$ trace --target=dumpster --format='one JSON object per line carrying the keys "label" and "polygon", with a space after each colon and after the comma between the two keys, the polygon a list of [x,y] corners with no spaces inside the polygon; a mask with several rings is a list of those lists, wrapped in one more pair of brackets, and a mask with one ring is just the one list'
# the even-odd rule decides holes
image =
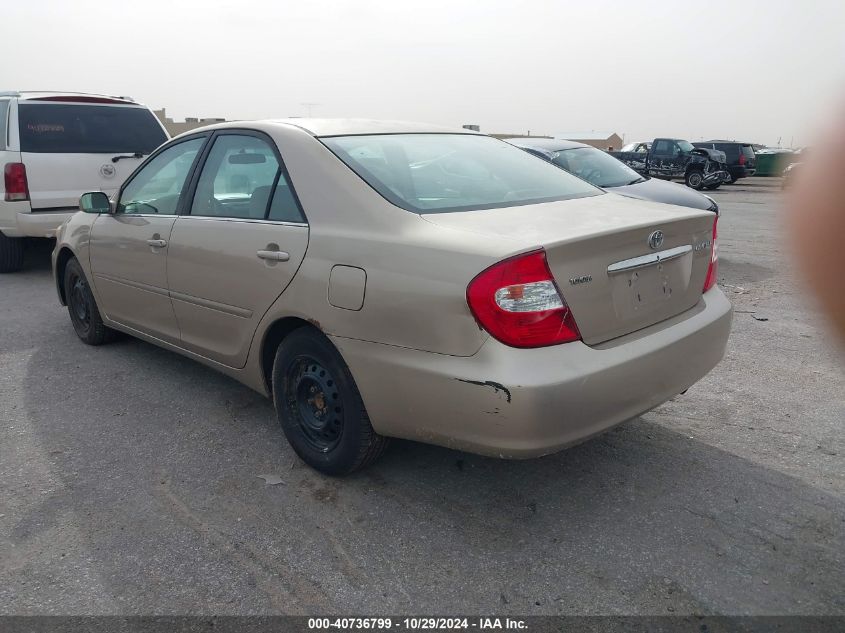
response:
{"label": "dumpster", "polygon": [[767,148],[755,151],[757,162],[757,167],[755,176],[781,176],[785,167],[796,160],[795,154],[794,150],[778,148]]}

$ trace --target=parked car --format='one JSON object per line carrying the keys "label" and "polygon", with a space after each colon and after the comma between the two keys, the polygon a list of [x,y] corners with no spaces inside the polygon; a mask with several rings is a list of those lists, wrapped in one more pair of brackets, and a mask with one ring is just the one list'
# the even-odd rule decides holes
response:
{"label": "parked car", "polygon": [[573,174],[601,188],[629,197],[712,211],[718,213],[718,206],[713,199],[680,184],[640,175],[622,162],[603,151],[588,145],[572,141],[531,137],[507,138],[506,141],[552,163]]}
{"label": "parked car", "polygon": [[803,168],[803,164],[806,160],[808,156],[808,150],[806,147],[796,151],[793,156],[793,162],[789,163],[783,171],[782,174],[782,189],[786,189],[790,187]]}
{"label": "parked car", "polygon": [[42,92],[0,92],[0,160],[4,173],[2,197],[0,201],[0,274],[20,270],[23,262],[26,239],[52,237],[57,227],[78,208],[79,195],[95,188],[112,195],[144,156],[168,139],[167,132],[154,114],[146,107],[128,98],[74,93]]}
{"label": "parked car", "polygon": [[703,188],[714,189],[731,180],[727,169],[725,153],[717,150],[697,148],[686,140],[667,138],[658,138],[651,142],[632,143],[623,147],[622,151],[609,153],[642,175],[665,179],[683,179],[688,187],[698,190]]}
{"label": "parked car", "polygon": [[81,341],[99,346],[119,330],[200,361],[273,398],[281,427],[297,454],[312,467],[330,474],[345,474],[372,462],[394,436],[507,458],[538,456],[569,446],[653,408],[694,384],[722,359],[731,323],[731,305],[717,286],[716,221],[714,213],[614,196],[505,142],[473,132],[417,124],[347,120],[290,120],[219,124],[179,136],[153,153],[110,200],[100,191],[81,196],[81,210],[59,229],[53,259],[58,294]]}
{"label": "parked car", "polygon": [[738,179],[753,176],[756,170],[756,158],[753,147],[750,143],[737,142],[733,141],[712,140],[693,143],[696,148],[713,149],[718,150],[725,153],[727,168],[730,175],[730,183],[735,183]]}

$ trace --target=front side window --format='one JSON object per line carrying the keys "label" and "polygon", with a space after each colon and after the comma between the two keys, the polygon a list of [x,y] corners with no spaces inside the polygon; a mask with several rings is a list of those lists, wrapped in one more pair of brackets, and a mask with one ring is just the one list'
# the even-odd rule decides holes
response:
{"label": "front side window", "polygon": [[168,139],[156,117],[144,107],[21,102],[18,109],[21,152],[56,153],[133,153],[148,154]]}
{"label": "front side window", "polygon": [[379,135],[331,137],[321,139],[341,160],[391,203],[407,210],[422,214],[473,210],[524,205],[583,197],[602,194],[601,190],[512,145],[487,136],[454,134],[392,134]]}
{"label": "front side window", "polygon": [[681,152],[685,153],[689,153],[695,149],[693,145],[689,142],[684,140],[679,140],[681,141],[677,141],[676,145],[680,150]]}
{"label": "front side window", "polygon": [[249,219],[268,219],[301,223],[303,219],[275,153],[267,142],[254,136],[227,134],[217,137],[209,154],[199,178],[191,209],[191,215]]}
{"label": "front side window", "polygon": [[182,142],[169,147],[157,155],[140,169],[123,189],[118,206],[118,212],[130,214],[160,214],[171,215],[176,213],[179,199],[196,156],[205,141],[204,136]]}
{"label": "front side window", "polygon": [[636,183],[644,180],[639,174],[618,160],[598,149],[585,147],[559,151],[554,154],[552,161],[567,171],[599,187],[614,187]]}

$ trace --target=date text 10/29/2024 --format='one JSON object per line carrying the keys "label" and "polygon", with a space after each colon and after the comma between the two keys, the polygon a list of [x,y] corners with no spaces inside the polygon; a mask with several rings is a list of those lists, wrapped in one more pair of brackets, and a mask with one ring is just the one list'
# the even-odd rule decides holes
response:
{"label": "date text 10/29/2024", "polygon": [[516,618],[480,617],[476,618],[456,617],[400,617],[396,618],[384,617],[346,617],[308,618],[308,630],[460,630],[523,630],[527,629],[526,621]]}

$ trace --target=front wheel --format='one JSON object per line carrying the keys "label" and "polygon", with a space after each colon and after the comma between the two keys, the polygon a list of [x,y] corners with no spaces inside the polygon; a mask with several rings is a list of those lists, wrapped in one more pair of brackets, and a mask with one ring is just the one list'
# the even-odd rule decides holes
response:
{"label": "front wheel", "polygon": [[314,469],[330,475],[345,475],[369,465],[383,453],[388,441],[373,430],[359,392],[347,365],[329,340],[320,331],[304,327],[293,332],[284,339],[277,351],[273,367],[272,383],[274,402],[278,418],[287,439],[299,457]]}
{"label": "front wheel", "polygon": [[9,237],[0,232],[0,273],[6,273],[17,272],[22,268],[24,260],[24,238],[15,238]]}
{"label": "front wheel", "polygon": [[695,170],[688,172],[685,177],[685,181],[686,185],[696,190],[702,189],[703,183],[703,176],[702,172]]}
{"label": "front wheel", "polygon": [[75,331],[79,338],[87,344],[95,346],[104,344],[114,339],[116,332],[104,325],[97,305],[81,266],[76,258],[72,258],[68,262],[65,269],[64,283],[65,297],[70,318]]}

